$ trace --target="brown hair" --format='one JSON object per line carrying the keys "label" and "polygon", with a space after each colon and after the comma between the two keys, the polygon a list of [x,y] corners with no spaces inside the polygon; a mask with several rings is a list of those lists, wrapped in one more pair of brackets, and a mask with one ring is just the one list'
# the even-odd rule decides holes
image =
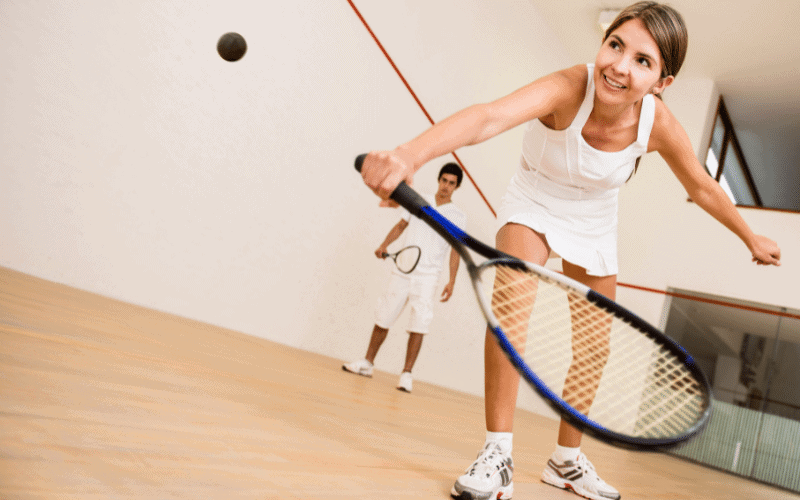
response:
{"label": "brown hair", "polygon": [[676,76],[684,61],[688,45],[688,33],[682,16],[670,6],[651,1],[640,1],[622,10],[606,31],[603,40],[604,41],[618,28],[627,21],[634,19],[640,19],[659,47],[662,59],[662,68],[661,79],[670,76]]}

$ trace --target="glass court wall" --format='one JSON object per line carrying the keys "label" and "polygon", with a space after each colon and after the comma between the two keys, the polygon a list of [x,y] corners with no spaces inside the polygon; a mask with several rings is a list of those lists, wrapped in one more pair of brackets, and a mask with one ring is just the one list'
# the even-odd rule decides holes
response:
{"label": "glass court wall", "polygon": [[666,333],[685,347],[700,364],[709,378],[714,391],[713,416],[706,430],[692,441],[675,449],[671,453],[719,469],[791,490],[800,492],[800,311],[671,289],[666,307]]}

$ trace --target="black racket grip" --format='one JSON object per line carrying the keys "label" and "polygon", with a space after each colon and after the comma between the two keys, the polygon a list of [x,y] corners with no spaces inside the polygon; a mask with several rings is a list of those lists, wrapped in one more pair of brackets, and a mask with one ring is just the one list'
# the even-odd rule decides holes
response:
{"label": "black racket grip", "polygon": [[[418,193],[403,181],[397,187],[391,194],[390,198],[414,215],[419,216],[423,208],[429,206],[429,203]],[[356,157],[355,162],[355,169],[360,172],[365,158],[368,154],[361,154]]]}

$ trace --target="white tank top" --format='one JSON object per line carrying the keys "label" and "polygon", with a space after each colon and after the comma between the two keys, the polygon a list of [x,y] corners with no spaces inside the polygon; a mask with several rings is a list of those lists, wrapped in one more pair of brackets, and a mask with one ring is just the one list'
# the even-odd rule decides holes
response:
{"label": "white tank top", "polygon": [[520,166],[511,181],[498,215],[500,225],[510,222],[522,224],[546,235],[550,247],[568,261],[585,268],[589,274],[603,276],[617,273],[616,242],[618,191],[631,175],[637,158],[646,153],[655,113],[654,95],[649,94],[644,97],[640,112],[637,139],[622,151],[608,152],[593,148],[582,136],[582,130],[593,108],[595,93],[593,78],[594,64],[587,64],[588,76],[586,93],[578,113],[569,127],[563,130],[551,130],[538,119],[530,121],[524,134]]}
{"label": "white tank top", "polygon": [[582,131],[593,108],[595,92],[593,77],[594,64],[587,64],[588,76],[586,94],[578,113],[569,127],[563,130],[551,130],[538,119],[530,121],[524,136],[520,170],[518,174],[524,179],[540,177],[544,190],[552,184],[559,197],[579,199],[614,196],[617,189],[625,183],[633,171],[636,159],[646,153],[655,113],[655,106],[653,94],[646,95],[643,101],[640,114],[637,140],[621,151],[615,152],[601,151],[590,146],[583,137]]}

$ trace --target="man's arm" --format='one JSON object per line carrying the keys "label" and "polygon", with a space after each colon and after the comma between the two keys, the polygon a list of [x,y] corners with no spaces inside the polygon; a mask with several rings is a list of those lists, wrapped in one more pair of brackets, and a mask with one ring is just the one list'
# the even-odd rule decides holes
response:
{"label": "man's arm", "polygon": [[450,279],[448,283],[443,290],[441,298],[441,302],[446,302],[452,295],[457,273],[458,271],[460,260],[460,256],[456,250],[451,248],[450,260],[449,261]]}
{"label": "man's arm", "polygon": [[383,242],[375,251],[375,255],[379,258],[383,259],[389,245],[393,242],[398,239],[408,225],[408,221],[401,219],[390,231]]}

